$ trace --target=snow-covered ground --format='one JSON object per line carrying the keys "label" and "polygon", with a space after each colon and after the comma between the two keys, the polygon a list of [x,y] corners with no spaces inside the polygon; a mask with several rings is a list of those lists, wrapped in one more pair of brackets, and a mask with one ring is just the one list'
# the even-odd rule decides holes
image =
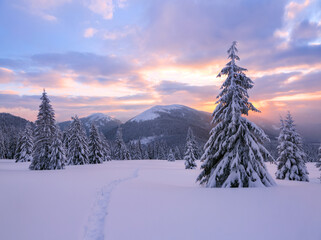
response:
{"label": "snow-covered ground", "polygon": [[[277,181],[278,187],[243,189],[209,189],[200,187],[195,181],[200,170],[185,170],[183,161],[172,162],[151,160],[147,161],[112,161],[101,165],[69,166],[64,170],[58,171],[28,171],[28,163],[15,163],[9,160],[0,160],[0,240],[52,240],[95,239],[126,240],[130,239],[149,240],[207,239],[230,240],[238,239],[251,240],[280,239],[303,240],[321,240],[321,185],[318,178],[321,174],[312,164],[308,164],[311,183]],[[273,177],[277,166],[267,164]]]}

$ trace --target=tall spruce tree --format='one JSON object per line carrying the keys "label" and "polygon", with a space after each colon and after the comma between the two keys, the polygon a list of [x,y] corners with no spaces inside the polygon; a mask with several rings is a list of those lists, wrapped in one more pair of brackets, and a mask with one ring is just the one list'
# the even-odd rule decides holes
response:
{"label": "tall spruce tree", "polygon": [[102,140],[101,140],[99,132],[97,128],[93,123],[91,126],[89,140],[89,163],[92,164],[98,164],[103,162],[105,157],[104,156],[105,153],[103,147]]}
{"label": "tall spruce tree", "polygon": [[53,136],[53,141],[50,148],[50,157],[49,155],[50,161],[50,169],[54,170],[57,169],[63,169],[65,165],[66,159],[65,149],[62,142],[62,134],[59,129],[59,127],[57,127],[56,133],[54,137]]}
{"label": "tall spruce tree", "polygon": [[116,160],[130,160],[131,158],[130,153],[126,145],[123,140],[122,133],[122,129],[119,127],[117,131],[116,136],[114,152],[114,156]]}
{"label": "tall spruce tree", "polygon": [[24,131],[22,132],[17,144],[17,149],[15,155],[16,162],[25,162],[32,161],[33,157],[32,158],[33,150],[33,146],[34,148],[33,141],[33,132],[32,127],[30,123],[27,123]]}
{"label": "tall spruce tree", "polygon": [[104,152],[103,157],[103,161],[111,161],[111,148],[105,136],[101,133],[100,136],[102,142],[103,152]]}
{"label": "tall spruce tree", "polygon": [[35,170],[48,170],[52,169],[50,165],[50,151],[53,139],[56,133],[56,127],[55,116],[54,111],[51,104],[46,92],[44,91],[41,98],[42,101],[39,107],[39,112],[35,123],[34,136],[34,140],[33,159],[28,169]]}
{"label": "tall spruce tree", "polygon": [[265,167],[264,161],[275,161],[262,144],[269,139],[260,128],[241,115],[248,115],[249,111],[259,112],[248,100],[249,96],[247,90],[253,87],[253,81],[244,74],[245,69],[236,65],[236,61],[241,59],[237,55],[236,40],[228,50],[228,57],[230,60],[217,76],[228,75],[222,86],[222,90],[217,97],[218,99],[216,108],[213,113],[213,118],[212,123],[214,126],[210,132],[210,136],[204,147],[204,153],[200,160],[204,162],[201,167],[202,171],[196,180],[207,187],[251,187],[272,186],[276,184]]}
{"label": "tall spruce tree", "polygon": [[296,131],[294,121],[289,111],[286,118],[284,121],[281,118],[281,129],[280,134],[278,138],[279,144],[277,148],[279,155],[277,159],[278,165],[278,169],[276,173],[276,178],[281,179],[301,181],[309,181],[308,172],[305,165],[305,160],[306,156],[303,149],[302,140],[300,135]]}
{"label": "tall spruce tree", "polygon": [[68,146],[67,159],[67,163],[70,165],[81,165],[89,163],[88,154],[88,146],[86,133],[77,115],[76,117],[72,117],[72,121],[69,128],[68,133]]}

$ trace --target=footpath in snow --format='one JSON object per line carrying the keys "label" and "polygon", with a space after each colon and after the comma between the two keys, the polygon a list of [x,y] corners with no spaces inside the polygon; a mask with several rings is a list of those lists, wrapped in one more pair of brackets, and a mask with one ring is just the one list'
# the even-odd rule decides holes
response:
{"label": "footpath in snow", "polygon": [[[321,240],[321,209],[320,204],[321,194],[320,173],[312,164],[308,164],[311,183],[283,181],[277,181],[278,186],[269,188],[233,189],[209,189],[200,187],[195,181],[200,170],[185,170],[183,161],[170,162],[153,160],[147,161],[117,161],[107,162],[101,165],[69,166],[63,171],[28,171],[28,163],[15,163],[9,160],[0,160],[0,239],[11,240],[48,240],[99,239],[118,240],[137,239],[141,240],[188,239],[214,239],[279,240],[283,239],[300,240]],[[273,177],[276,169],[275,165],[266,164]]]}

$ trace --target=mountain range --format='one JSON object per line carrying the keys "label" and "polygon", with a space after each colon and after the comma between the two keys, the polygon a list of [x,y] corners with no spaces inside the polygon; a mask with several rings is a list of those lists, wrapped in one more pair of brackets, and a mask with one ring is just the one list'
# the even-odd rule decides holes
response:
{"label": "mountain range", "polygon": [[[117,119],[101,113],[96,113],[80,119],[88,134],[91,123],[94,123],[109,141],[114,140],[118,127],[122,127],[123,138],[125,142],[135,141],[140,139],[142,144],[147,144],[156,141],[164,141],[171,147],[179,146],[181,147],[185,145],[187,130],[191,127],[198,142],[202,145],[207,141],[212,126],[210,123],[212,118],[210,113],[196,110],[186,106],[174,104],[176,105],[157,105],[143,112],[124,123]],[[298,127],[298,132],[302,135],[305,142],[309,143],[319,144],[321,136],[321,124],[317,126],[310,126]],[[278,126],[264,119],[257,118],[252,120],[261,127],[270,138],[273,146],[270,149],[275,149],[276,141],[279,131]],[[10,114],[1,113],[0,118],[0,125],[5,129],[5,125],[10,126],[17,124],[18,130],[23,128],[27,121],[21,118],[14,117]],[[71,121],[65,121],[58,124],[62,130],[66,130]],[[15,120],[11,120],[13,117]]]}

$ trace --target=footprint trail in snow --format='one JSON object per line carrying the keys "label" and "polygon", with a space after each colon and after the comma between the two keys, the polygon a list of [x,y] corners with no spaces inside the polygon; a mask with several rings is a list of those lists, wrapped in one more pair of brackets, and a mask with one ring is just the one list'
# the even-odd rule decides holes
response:
{"label": "footprint trail in snow", "polygon": [[139,169],[136,169],[131,176],[113,181],[107,185],[103,187],[98,193],[92,208],[91,213],[88,219],[88,222],[85,228],[84,240],[104,240],[104,228],[106,216],[108,215],[108,207],[110,200],[112,192],[117,185],[121,183],[138,177],[138,173]]}

